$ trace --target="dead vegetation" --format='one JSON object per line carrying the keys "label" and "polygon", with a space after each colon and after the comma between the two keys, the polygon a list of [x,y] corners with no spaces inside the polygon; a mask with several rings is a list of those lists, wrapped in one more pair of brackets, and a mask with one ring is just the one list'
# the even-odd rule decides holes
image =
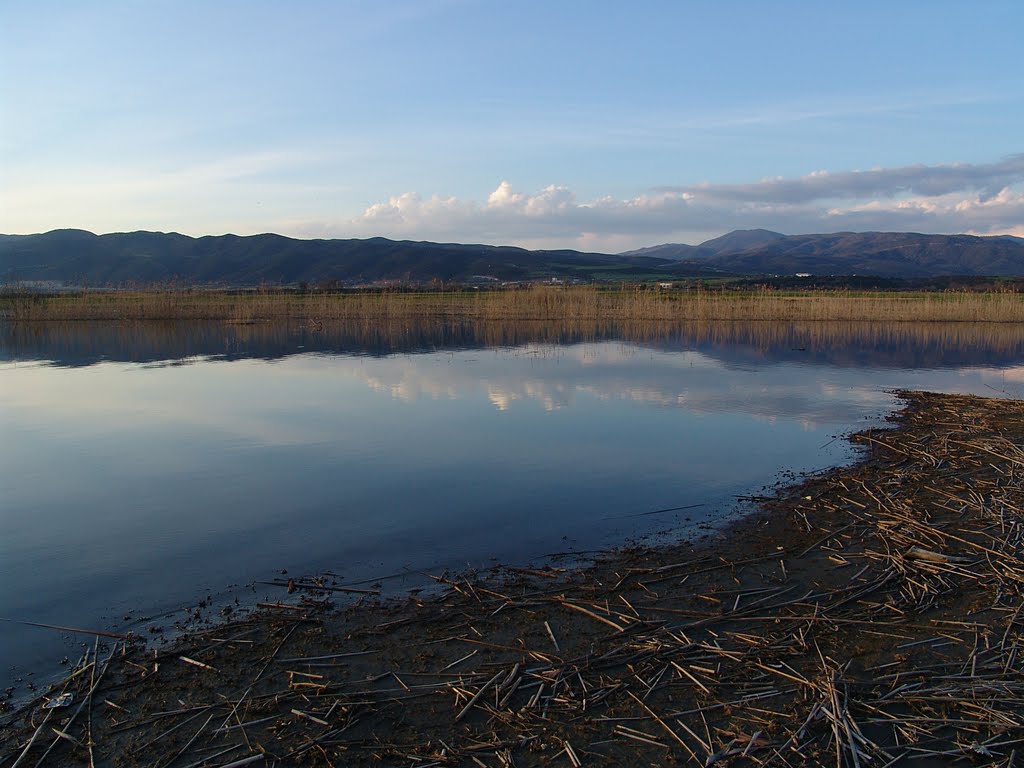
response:
{"label": "dead vegetation", "polygon": [[[262,765],[514,766],[811,765],[1017,765],[1024,752],[1024,402],[905,392],[906,405],[893,428],[853,436],[866,450],[862,461],[784,490],[717,540],[696,546],[618,552],[584,569],[504,568],[498,575],[437,577],[445,591],[430,598],[329,608],[328,597],[354,586],[301,578],[259,614],[157,651],[121,644],[95,648],[61,687],[10,718],[0,740],[0,766],[67,765],[151,765],[186,768]],[[46,710],[43,703],[66,691],[75,694],[71,706]]]}
{"label": "dead vegetation", "polygon": [[646,286],[620,286],[608,289],[589,286],[564,287],[538,285],[501,290],[304,292],[281,290],[238,292],[207,290],[84,291],[66,294],[0,295],[0,316],[16,321],[131,320],[215,320],[238,323],[295,320],[312,324],[357,320],[380,322],[426,318],[435,321],[554,321],[558,320],[733,321],[1015,322],[1024,322],[1024,297],[1013,291],[869,292],[834,290],[807,291],[702,289],[659,290]]}

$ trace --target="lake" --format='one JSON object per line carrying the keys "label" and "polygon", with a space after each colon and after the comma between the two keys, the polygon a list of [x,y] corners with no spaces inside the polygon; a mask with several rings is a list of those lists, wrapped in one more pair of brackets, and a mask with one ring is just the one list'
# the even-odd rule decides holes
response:
{"label": "lake", "polygon": [[[555,555],[710,535],[745,508],[736,497],[759,493],[776,481],[853,459],[853,448],[838,436],[881,421],[897,402],[889,390],[907,388],[1018,398],[1024,396],[1024,336],[1018,327],[987,325],[728,324],[664,327],[415,325],[384,326],[76,325],[0,325],[0,618],[144,634],[158,626],[169,629],[188,608],[209,597],[213,608],[284,597],[283,590],[259,582],[331,571],[344,584],[379,584],[387,594],[430,583],[424,574],[509,563],[541,563]],[[5,622],[0,633],[1,687],[51,679],[62,656],[77,658],[91,638]]]}

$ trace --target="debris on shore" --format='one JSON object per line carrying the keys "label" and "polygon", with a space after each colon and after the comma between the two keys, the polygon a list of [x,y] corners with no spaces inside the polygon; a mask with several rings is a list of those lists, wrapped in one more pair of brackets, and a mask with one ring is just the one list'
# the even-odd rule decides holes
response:
{"label": "debris on shore", "polygon": [[860,461],[785,489],[709,544],[620,551],[580,569],[508,568],[493,578],[452,577],[438,596],[382,601],[369,593],[345,608],[334,608],[317,581],[290,579],[281,600],[240,621],[188,636],[159,651],[120,641],[97,642],[71,675],[47,695],[0,721],[0,768],[55,765],[239,768],[243,766],[527,766],[802,765],[1017,765],[1024,754],[1024,402],[906,391],[892,427],[852,435],[865,449]]}

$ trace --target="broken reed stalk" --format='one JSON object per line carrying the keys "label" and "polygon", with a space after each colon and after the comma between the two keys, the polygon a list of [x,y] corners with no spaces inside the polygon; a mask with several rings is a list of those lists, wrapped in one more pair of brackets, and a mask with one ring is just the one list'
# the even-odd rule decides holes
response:
{"label": "broken reed stalk", "polygon": [[4,622],[17,624],[60,631],[123,640],[131,639],[129,635],[104,631],[84,629],[15,619],[0,617],[0,621]]}

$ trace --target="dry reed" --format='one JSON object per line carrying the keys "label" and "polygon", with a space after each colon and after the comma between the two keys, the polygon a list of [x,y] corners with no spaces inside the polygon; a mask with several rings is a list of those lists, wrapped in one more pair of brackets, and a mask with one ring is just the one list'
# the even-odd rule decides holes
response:
{"label": "dry reed", "polygon": [[616,288],[532,286],[526,289],[438,292],[324,292],[256,291],[245,293],[197,290],[159,291],[90,291],[64,295],[0,297],[1,316],[17,321],[84,320],[174,320],[201,319],[243,323],[282,320],[300,320],[314,323],[362,319],[375,322],[416,318],[485,321],[623,320],[671,322],[687,320],[772,321],[991,322],[1024,323],[1024,295],[1011,291],[975,292],[900,292],[806,291],[656,290],[648,288]]}

